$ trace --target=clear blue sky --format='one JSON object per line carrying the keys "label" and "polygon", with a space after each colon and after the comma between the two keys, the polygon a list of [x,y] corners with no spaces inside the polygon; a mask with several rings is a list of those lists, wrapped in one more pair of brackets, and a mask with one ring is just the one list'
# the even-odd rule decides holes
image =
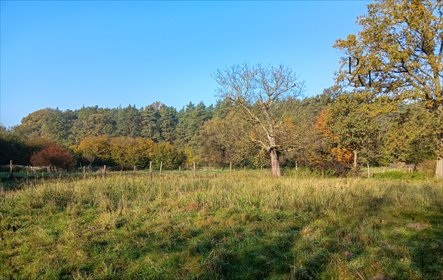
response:
{"label": "clear blue sky", "polygon": [[244,62],[270,64],[283,64],[293,69],[306,84],[308,96],[318,94],[333,84],[333,79],[341,53],[332,47],[335,40],[357,31],[356,17],[365,13],[368,1],[232,2],[157,2],[139,1],[127,2],[83,1],[73,2],[1,1],[1,62],[0,123],[8,127],[19,124],[22,117],[41,108],[75,109],[86,106],[114,107],[132,105],[143,107],[157,100],[180,109],[190,101],[212,104],[217,100],[215,94],[216,84],[211,76],[217,69]]}

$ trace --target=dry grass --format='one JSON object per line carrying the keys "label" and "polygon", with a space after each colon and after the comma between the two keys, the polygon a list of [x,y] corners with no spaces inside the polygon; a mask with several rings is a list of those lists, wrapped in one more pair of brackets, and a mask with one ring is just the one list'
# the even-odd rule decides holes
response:
{"label": "dry grass", "polygon": [[398,279],[442,279],[443,266],[443,183],[431,180],[343,179],[286,177],[277,179],[260,172],[248,171],[230,175],[226,173],[205,173],[193,178],[191,173],[170,173],[160,178],[156,176],[151,180],[147,174],[115,174],[104,178],[88,178],[84,180],[54,180],[16,191],[3,192],[0,199],[0,227],[2,240],[0,258],[0,278],[39,278],[184,279],[254,279],[261,278],[284,279],[369,279],[380,276]]}

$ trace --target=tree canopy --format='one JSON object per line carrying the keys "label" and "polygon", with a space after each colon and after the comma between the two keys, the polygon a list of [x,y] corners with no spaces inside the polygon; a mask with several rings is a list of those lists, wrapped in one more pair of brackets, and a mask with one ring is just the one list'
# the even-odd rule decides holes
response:
{"label": "tree canopy", "polygon": [[354,86],[356,91],[372,92],[375,96],[384,95],[389,96],[394,99],[419,101],[435,115],[431,118],[438,124],[433,136],[441,141],[438,153],[439,159],[436,171],[437,176],[443,177],[443,2],[430,0],[383,0],[369,4],[367,14],[359,18],[357,22],[363,28],[359,33],[348,35],[346,39],[336,40],[335,47],[343,51],[346,55],[341,62],[341,67],[337,76],[337,82],[344,87]]}

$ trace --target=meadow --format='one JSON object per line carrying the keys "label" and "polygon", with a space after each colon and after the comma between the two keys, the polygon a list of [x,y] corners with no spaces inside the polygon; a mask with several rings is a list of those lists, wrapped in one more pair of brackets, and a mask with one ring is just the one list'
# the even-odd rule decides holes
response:
{"label": "meadow", "polygon": [[195,178],[192,172],[168,172],[151,176],[143,172],[119,172],[82,178],[55,178],[44,181],[27,182],[21,189],[2,189],[0,196],[0,279],[335,279],[443,279],[443,183],[434,179],[420,177],[340,178],[323,178],[294,172],[280,178],[271,178],[268,171],[248,171],[233,172],[199,172]]}

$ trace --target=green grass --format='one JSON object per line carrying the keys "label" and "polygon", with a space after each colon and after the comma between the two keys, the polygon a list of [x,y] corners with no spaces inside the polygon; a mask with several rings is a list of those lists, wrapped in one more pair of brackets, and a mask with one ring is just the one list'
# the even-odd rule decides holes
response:
{"label": "green grass", "polygon": [[443,183],[430,179],[415,180],[369,179],[347,179],[297,177],[271,178],[262,171],[238,171],[231,175],[226,172],[204,172],[193,178],[192,172],[156,174],[152,180],[147,173],[118,173],[102,178],[48,180],[16,191],[2,192],[0,198],[0,279],[232,279],[370,279],[377,276],[395,279],[443,279]]}
{"label": "green grass", "polygon": [[411,172],[393,171],[387,171],[383,173],[374,173],[373,176],[374,178],[391,179],[404,179],[402,180],[408,179],[413,180],[411,179],[421,180],[426,178],[426,176],[421,173],[417,172]]}

